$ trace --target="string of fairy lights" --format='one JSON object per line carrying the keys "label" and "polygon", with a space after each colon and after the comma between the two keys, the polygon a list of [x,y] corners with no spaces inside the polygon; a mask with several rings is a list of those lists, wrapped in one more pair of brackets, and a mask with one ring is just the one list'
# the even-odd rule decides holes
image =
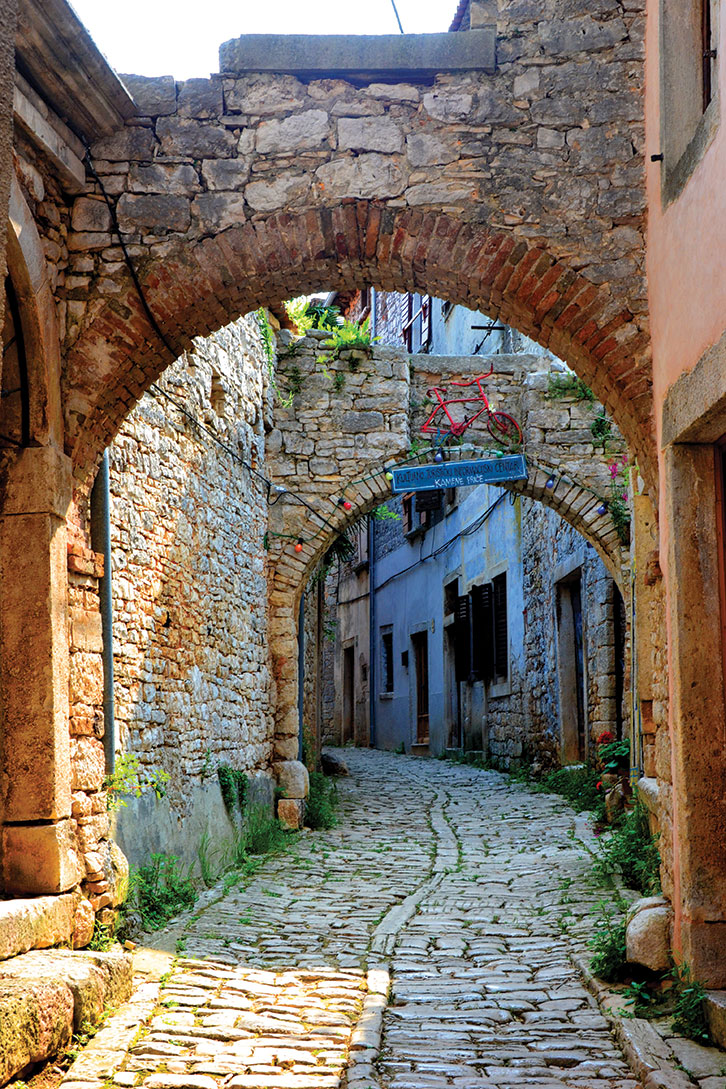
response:
{"label": "string of fairy lights", "polygon": [[[211,428],[192,413],[186,406],[157,383],[151,383],[149,393],[170,403],[202,434],[206,435],[266,489],[268,505],[274,506],[282,498],[299,504],[319,523],[316,532],[308,536],[303,533],[288,534],[267,529],[263,539],[264,547],[268,549],[271,539],[290,540],[296,553],[301,553],[306,545],[321,537],[327,531],[339,535],[354,518],[338,526],[320,511],[300,492],[274,482],[228,444]],[[348,481],[337,496],[330,498],[333,513],[351,514],[355,505],[349,496],[359,487],[384,478],[388,482],[393,480],[393,470],[430,457],[435,464],[441,464],[454,452],[503,457],[505,451],[468,443],[446,446],[446,436],[436,440],[432,445],[412,452],[409,456],[392,464],[388,462],[358,478]],[[118,239],[123,256],[142,307],[153,331],[173,359],[178,355],[161,328],[148,302],[137,271],[121,232],[115,208],[93,163],[90,149],[86,146],[86,162],[109,210],[113,231]],[[609,502],[587,484],[572,479],[559,469],[528,456],[526,460],[536,468],[549,474],[543,488],[554,496],[560,482],[589,493],[597,502],[596,513],[601,517],[609,512]],[[379,497],[384,500],[384,489]],[[580,511],[582,518],[586,511]]]}

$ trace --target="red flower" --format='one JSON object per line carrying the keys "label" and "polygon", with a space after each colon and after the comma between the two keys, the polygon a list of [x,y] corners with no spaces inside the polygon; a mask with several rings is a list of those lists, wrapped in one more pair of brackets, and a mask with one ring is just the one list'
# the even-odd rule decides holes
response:
{"label": "red flower", "polygon": [[599,745],[609,743],[615,741],[615,735],[610,731],[605,730],[599,735],[597,739],[597,744]]}
{"label": "red flower", "polygon": [[601,790],[603,785],[601,780],[596,783],[596,790],[600,791]]}

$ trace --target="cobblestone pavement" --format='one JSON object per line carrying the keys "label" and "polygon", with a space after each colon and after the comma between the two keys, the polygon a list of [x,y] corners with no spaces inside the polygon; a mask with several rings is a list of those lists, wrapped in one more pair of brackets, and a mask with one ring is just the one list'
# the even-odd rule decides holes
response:
{"label": "cobblestone pavement", "polygon": [[161,939],[161,946],[181,934],[181,951],[158,981],[141,982],[131,1003],[118,1012],[72,1065],[63,1085],[79,1089],[144,1086],[150,1089],[330,1089],[347,1084],[352,1089],[465,1089],[578,1086],[582,1089],[635,1089],[636,1084],[597,1007],[570,963],[569,953],[581,943],[597,892],[586,884],[588,826],[560,799],[533,793],[497,773],[385,753],[347,751],[351,777],[340,782],[341,820],[335,830],[299,836],[292,851],[267,862],[257,876],[223,896],[219,888],[202,908]]}

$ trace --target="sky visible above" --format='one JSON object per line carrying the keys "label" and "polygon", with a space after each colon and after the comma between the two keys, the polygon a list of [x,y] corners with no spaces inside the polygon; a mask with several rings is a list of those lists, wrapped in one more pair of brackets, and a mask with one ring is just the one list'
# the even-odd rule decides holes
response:
{"label": "sky visible above", "polygon": [[[119,72],[153,75],[171,74],[180,79],[208,75],[219,70],[218,49],[222,42],[248,33],[381,34],[399,33],[391,0],[364,0],[362,4],[345,3],[340,0],[127,0],[120,6],[116,0],[71,0],[71,4],[112,66]],[[406,33],[427,33],[447,30],[456,11],[457,0],[395,0]]]}

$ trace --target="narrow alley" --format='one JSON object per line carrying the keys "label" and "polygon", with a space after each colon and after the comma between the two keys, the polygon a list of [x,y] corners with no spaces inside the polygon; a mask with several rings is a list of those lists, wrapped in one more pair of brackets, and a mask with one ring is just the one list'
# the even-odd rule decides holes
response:
{"label": "narrow alley", "polygon": [[595,842],[586,822],[558,797],[535,793],[500,773],[381,752],[346,750],[351,777],[340,780],[340,818],[337,828],[297,839],[290,851],[270,860],[244,887],[210,892],[206,906],[154,939],[169,957],[138,951],[137,966],[153,963],[162,982],[142,984],[131,1003],[115,1014],[68,1071],[64,1085],[88,1088],[105,1085],[157,1089],[334,1089],[338,1086],[419,1089],[579,1085],[629,1089],[637,1084],[569,956],[587,939],[589,914],[605,893],[588,883],[588,848]]}

